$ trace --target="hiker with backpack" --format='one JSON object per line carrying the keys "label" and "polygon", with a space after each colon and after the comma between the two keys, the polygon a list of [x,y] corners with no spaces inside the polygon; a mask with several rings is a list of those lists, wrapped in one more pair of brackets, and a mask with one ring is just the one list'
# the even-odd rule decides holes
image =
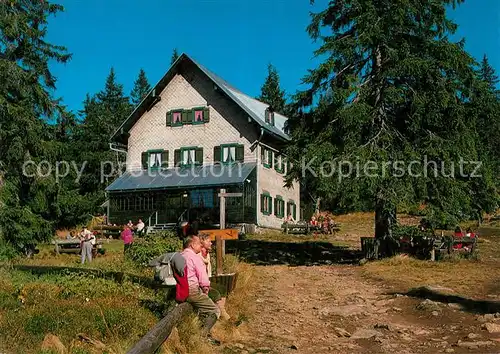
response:
{"label": "hiker with backpack", "polygon": [[187,280],[187,271],[185,259],[180,252],[170,252],[156,258],[149,262],[149,266],[155,267],[155,280],[160,282],[163,284],[176,287],[175,299],[179,303],[185,302],[189,294],[189,288]]}

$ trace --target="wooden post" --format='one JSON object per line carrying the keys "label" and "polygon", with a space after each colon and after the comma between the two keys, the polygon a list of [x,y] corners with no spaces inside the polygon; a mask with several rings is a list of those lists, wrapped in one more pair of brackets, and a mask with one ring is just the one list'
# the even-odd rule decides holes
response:
{"label": "wooden post", "polygon": [[[220,188],[220,230],[225,229],[225,196],[226,190],[222,188],[221,190]],[[222,240],[221,249],[222,250],[221,257],[225,257],[225,240]]]}
{"label": "wooden post", "polygon": [[223,241],[220,235],[216,235],[216,272],[217,276],[223,274],[223,255],[222,257],[223,249]]}
{"label": "wooden post", "polygon": [[[220,199],[220,230],[224,230],[226,226],[225,219],[225,197],[242,197],[244,193],[226,193],[226,190],[222,187],[218,195]],[[225,238],[221,238],[220,243],[216,243],[217,251],[217,261],[218,263],[220,258],[221,267],[222,272],[222,261],[225,256]]]}
{"label": "wooden post", "polygon": [[435,261],[435,248],[433,247],[430,253],[431,261]]}
{"label": "wooden post", "polygon": [[136,343],[134,347],[127,352],[127,354],[154,354],[156,351],[170,335],[173,328],[179,323],[182,318],[192,310],[192,305],[186,302],[177,306],[160,321],[143,337]]}

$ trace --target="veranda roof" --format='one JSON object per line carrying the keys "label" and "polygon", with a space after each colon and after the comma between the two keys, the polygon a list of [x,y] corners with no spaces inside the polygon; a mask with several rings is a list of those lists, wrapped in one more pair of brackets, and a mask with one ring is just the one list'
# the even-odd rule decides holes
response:
{"label": "veranda roof", "polygon": [[159,171],[127,171],[105,189],[111,192],[141,190],[166,189],[172,189],[194,187],[210,187],[222,185],[231,185],[240,184],[244,182],[256,166],[256,162],[249,162],[247,163],[238,163],[230,165],[220,165],[220,164],[168,169]]}

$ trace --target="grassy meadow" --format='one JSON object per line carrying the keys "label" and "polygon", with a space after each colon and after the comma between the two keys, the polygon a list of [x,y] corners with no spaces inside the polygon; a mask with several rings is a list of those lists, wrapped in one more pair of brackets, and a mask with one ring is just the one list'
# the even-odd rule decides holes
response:
{"label": "grassy meadow", "polygon": [[[104,240],[105,255],[100,255],[90,264],[81,265],[79,256],[75,254],[55,254],[53,245],[41,245],[39,254],[30,259],[17,259],[0,265],[0,353],[52,353],[49,349],[62,345],[67,354],[89,354],[100,353],[123,354],[156,323],[173,304],[164,302],[164,293],[150,288],[139,280],[153,278],[153,269],[138,265],[124,258],[122,241],[116,240]],[[479,299],[495,298],[500,290],[500,224],[494,222],[484,224],[479,230],[478,256],[472,259],[454,257],[436,262],[414,259],[404,255],[366,263],[362,266],[355,266],[356,274],[367,281],[386,284],[396,290],[404,292],[412,288],[428,285],[439,286],[458,295]],[[223,265],[226,272],[239,272],[236,290],[228,297],[226,307],[232,318],[227,322],[219,322],[214,328],[214,336],[224,342],[233,343],[244,337],[246,325],[255,313],[255,303],[248,299],[248,290],[255,286],[257,266],[242,262],[234,255],[228,254]],[[351,249],[360,249],[360,237],[373,235],[373,213],[354,213],[336,217],[335,221],[342,223],[342,230],[334,235],[288,235],[275,231],[246,236],[250,240],[289,242],[325,242]],[[211,347],[198,333],[198,318],[191,314],[173,333],[161,349],[161,353],[211,353],[217,351],[217,347]],[[19,266],[44,267],[61,267],[64,271],[40,274],[19,268]],[[401,215],[400,222],[409,225],[418,224],[419,218]],[[109,275],[106,271],[126,274],[118,278]]]}
{"label": "grassy meadow", "polygon": [[[39,254],[30,259],[19,259],[0,265],[0,352],[21,354],[32,353],[57,353],[55,341],[63,344],[65,352],[73,354],[87,354],[100,353],[119,354],[124,353],[132,346],[158,321],[173,303],[164,301],[164,293],[142,285],[127,274],[140,278],[153,278],[152,268],[139,266],[123,257],[123,243],[118,240],[106,240],[104,245],[105,255],[100,255],[90,264],[81,265],[79,256],[75,254],[55,254],[53,245],[41,245]],[[218,324],[215,329],[221,338],[231,339],[237,334],[237,325],[248,317],[249,310],[244,295],[251,281],[251,270],[249,266],[238,262],[236,258],[228,255],[224,265],[225,269],[239,272],[238,284],[227,303],[227,308],[234,317],[232,322]],[[191,314],[173,333],[162,349],[161,353],[208,353],[212,350],[199,335],[197,317]],[[36,268],[55,267],[67,268],[67,270],[44,274],[16,269],[22,265]],[[88,272],[95,269],[104,271],[123,272],[127,275],[120,280]]]}

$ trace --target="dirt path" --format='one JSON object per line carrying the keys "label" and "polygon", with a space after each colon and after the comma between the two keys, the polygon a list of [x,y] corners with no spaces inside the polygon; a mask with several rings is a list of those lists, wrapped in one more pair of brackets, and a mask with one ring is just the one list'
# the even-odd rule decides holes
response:
{"label": "dirt path", "polygon": [[220,349],[224,353],[493,353],[499,350],[500,333],[489,333],[483,328],[486,321],[500,331],[500,318],[490,315],[485,317],[463,311],[458,304],[435,303],[405,296],[391,294],[391,289],[379,283],[375,284],[361,277],[359,266],[308,266],[290,267],[282,265],[270,266],[255,266],[259,284],[248,297],[254,304],[254,315],[246,326],[245,335],[239,343],[226,344]]}

